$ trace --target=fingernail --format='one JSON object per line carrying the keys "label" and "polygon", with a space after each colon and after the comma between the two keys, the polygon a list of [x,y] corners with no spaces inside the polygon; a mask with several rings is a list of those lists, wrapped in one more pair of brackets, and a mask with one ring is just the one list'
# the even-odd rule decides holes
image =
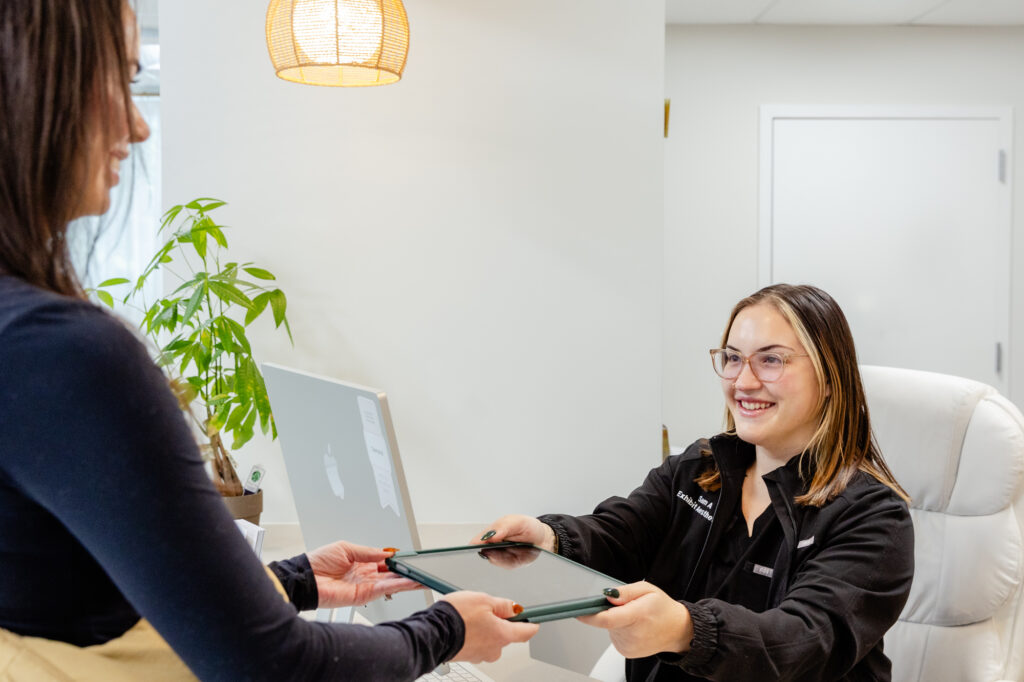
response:
{"label": "fingernail", "polygon": [[607,588],[603,590],[603,594],[608,597],[617,598],[620,596],[618,589],[614,588]]}
{"label": "fingernail", "polygon": [[488,530],[479,540],[484,541],[488,540],[496,535],[496,531],[494,530]]}
{"label": "fingernail", "polygon": [[393,553],[397,553],[399,550],[396,548],[390,547],[386,547],[381,551]]}
{"label": "fingernail", "polygon": [[524,609],[522,605],[517,604],[513,604],[513,611],[514,615],[518,615],[522,613]]}

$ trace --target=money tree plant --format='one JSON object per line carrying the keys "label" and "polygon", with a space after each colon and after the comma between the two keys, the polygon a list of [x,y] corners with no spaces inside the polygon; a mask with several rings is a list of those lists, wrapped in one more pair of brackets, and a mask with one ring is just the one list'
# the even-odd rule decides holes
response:
{"label": "money tree plant", "polygon": [[[231,436],[231,449],[239,448],[254,436],[257,423],[262,432],[276,438],[277,433],[264,380],[252,353],[246,329],[269,310],[276,328],[283,327],[291,341],[292,337],[286,314],[287,301],[284,292],[272,284],[276,278],[272,273],[249,262],[227,261],[226,226],[217,224],[210,214],[226,202],[211,198],[201,198],[170,208],[163,216],[158,233],[167,237],[134,283],[125,278],[110,279],[97,286],[95,295],[113,309],[114,297],[108,289],[133,284],[121,302],[145,312],[139,327],[159,349],[158,364],[169,369],[171,382],[181,404],[205,438],[199,446],[212,465],[213,482],[224,496],[243,495],[243,489],[224,438]],[[159,270],[164,273],[165,285],[169,277],[180,282],[173,292],[147,304],[142,290],[148,278]]]}

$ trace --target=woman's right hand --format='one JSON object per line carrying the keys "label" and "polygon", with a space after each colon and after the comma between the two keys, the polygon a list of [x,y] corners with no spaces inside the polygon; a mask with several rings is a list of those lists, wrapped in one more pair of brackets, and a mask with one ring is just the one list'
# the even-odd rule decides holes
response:
{"label": "woman's right hand", "polygon": [[510,643],[528,641],[537,631],[540,625],[529,623],[517,623],[506,620],[522,610],[513,601],[495,597],[479,592],[458,591],[443,596],[442,600],[449,602],[458,612],[465,624],[465,633],[464,644],[453,660],[477,663],[482,661],[493,662],[500,657],[502,649]]}
{"label": "woman's right hand", "polygon": [[550,551],[554,551],[555,535],[553,529],[536,518],[524,515],[507,515],[500,518],[486,528],[484,532],[471,540],[469,544],[478,544],[502,542],[506,541],[525,542]]}

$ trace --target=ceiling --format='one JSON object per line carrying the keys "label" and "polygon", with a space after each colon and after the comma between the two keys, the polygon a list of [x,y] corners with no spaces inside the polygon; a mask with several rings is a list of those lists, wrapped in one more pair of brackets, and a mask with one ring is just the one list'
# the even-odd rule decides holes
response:
{"label": "ceiling", "polygon": [[666,0],[666,24],[777,24],[800,25],[926,25],[1013,26],[1024,25],[1024,1],[1020,0]]}
{"label": "ceiling", "polygon": [[[923,25],[1024,26],[1024,0],[666,0],[666,24],[769,24],[812,25]],[[155,44],[159,42],[157,0],[135,0],[134,4],[143,30],[143,43]]]}

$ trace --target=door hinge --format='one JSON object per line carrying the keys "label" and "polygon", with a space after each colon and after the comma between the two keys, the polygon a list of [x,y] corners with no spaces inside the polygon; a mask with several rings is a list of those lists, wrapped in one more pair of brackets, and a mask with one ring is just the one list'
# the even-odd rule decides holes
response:
{"label": "door hinge", "polygon": [[1000,150],[998,160],[998,172],[999,180],[1002,184],[1006,184],[1007,178],[1006,179],[1007,171],[1007,155],[1005,150]]}
{"label": "door hinge", "polygon": [[1001,375],[1002,371],[1002,346],[1001,342],[996,342],[995,365],[995,370],[997,375]]}

